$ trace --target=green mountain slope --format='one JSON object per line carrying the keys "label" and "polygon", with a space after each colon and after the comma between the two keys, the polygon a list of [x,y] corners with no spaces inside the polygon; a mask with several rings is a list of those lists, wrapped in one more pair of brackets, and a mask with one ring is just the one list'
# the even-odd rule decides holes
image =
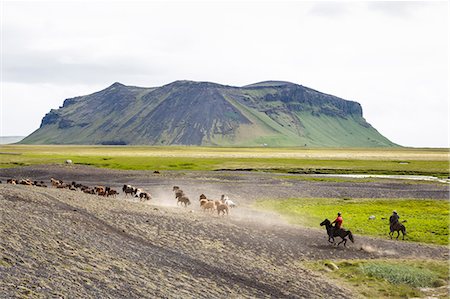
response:
{"label": "green mountain slope", "polygon": [[89,95],[65,100],[63,106],[46,114],[42,121],[40,128],[24,139],[21,143],[36,144],[113,144],[173,145],[178,144],[189,145],[232,146],[302,146],[325,147],[378,147],[395,145],[375,130],[362,116],[362,109],[359,103],[345,100],[293,83],[277,81],[267,81],[240,87],[227,86],[208,82],[177,81],[161,87],[147,88],[128,86],[116,83],[99,92]]}

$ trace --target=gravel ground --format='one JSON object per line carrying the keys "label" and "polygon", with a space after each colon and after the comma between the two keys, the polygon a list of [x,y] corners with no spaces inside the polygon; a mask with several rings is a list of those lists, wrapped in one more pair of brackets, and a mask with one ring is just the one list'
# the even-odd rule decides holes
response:
{"label": "gravel ground", "polygon": [[[310,271],[303,265],[304,261],[323,259],[423,258],[447,261],[448,247],[355,236],[356,242],[346,248],[329,246],[324,230],[304,228],[284,223],[278,216],[253,210],[250,203],[259,198],[316,197],[342,197],[431,198],[444,201],[449,195],[448,186],[440,184],[407,184],[397,181],[383,180],[361,183],[357,181],[340,183],[291,180],[276,174],[235,172],[169,172],[121,171],[66,165],[60,166],[39,166],[0,170],[0,236],[0,297],[63,298],[260,298],[318,298],[338,295],[343,298],[354,298],[352,291],[337,285],[320,274]],[[140,202],[120,194],[117,198],[103,198],[78,191],[5,184],[6,178],[27,178],[49,182],[51,176],[68,182],[75,181],[92,186],[100,184],[109,185],[119,189],[124,184],[133,184],[151,192],[154,198],[149,202]],[[202,192],[215,199],[224,193],[240,204],[229,216],[210,215],[199,210],[197,199]],[[191,197],[192,205],[187,208],[177,207],[172,190],[172,185],[179,185]]]}

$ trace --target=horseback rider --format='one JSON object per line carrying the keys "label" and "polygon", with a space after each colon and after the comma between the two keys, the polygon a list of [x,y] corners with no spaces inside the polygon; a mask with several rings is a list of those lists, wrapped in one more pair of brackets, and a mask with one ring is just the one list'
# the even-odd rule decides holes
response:
{"label": "horseback rider", "polygon": [[337,213],[337,218],[330,224],[334,224],[335,222],[334,231],[335,232],[337,232],[340,228],[341,230],[342,222],[343,224],[343,219],[340,212]]}
{"label": "horseback rider", "polygon": [[391,215],[389,219],[390,223],[390,231],[393,232],[394,230],[394,225],[399,222],[399,219],[400,217],[395,210],[394,210],[392,215]]}

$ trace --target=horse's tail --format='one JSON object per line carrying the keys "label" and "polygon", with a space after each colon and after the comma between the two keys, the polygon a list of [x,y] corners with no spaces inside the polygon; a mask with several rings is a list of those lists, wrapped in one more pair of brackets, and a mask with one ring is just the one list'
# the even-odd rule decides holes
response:
{"label": "horse's tail", "polygon": [[353,242],[351,243],[354,243],[354,239],[352,234],[351,231],[348,231],[348,235],[349,239]]}

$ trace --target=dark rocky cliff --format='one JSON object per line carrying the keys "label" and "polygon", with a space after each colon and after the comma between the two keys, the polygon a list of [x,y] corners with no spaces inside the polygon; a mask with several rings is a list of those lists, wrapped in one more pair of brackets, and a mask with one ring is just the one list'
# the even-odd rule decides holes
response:
{"label": "dark rocky cliff", "polygon": [[191,145],[253,146],[262,144],[276,146],[391,146],[395,145],[380,134],[363,119],[361,104],[346,100],[299,85],[287,82],[273,81],[262,82],[242,87],[236,87],[207,82],[176,81],[161,87],[151,88],[141,88],[115,83],[106,89],[89,95],[66,99],[60,109],[52,110],[44,116],[40,128],[22,141],[23,143],[78,144],[112,144]]}

